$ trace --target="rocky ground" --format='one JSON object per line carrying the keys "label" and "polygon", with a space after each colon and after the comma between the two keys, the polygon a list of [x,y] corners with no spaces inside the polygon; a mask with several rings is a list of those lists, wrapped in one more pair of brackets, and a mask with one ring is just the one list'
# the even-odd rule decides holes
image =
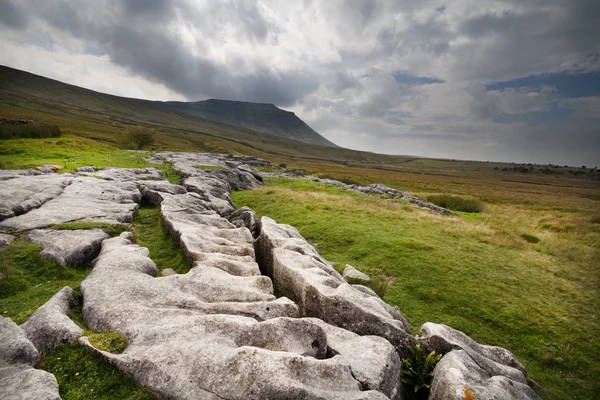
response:
{"label": "rocky ground", "polygon": [[[45,247],[41,255],[65,265],[80,265],[92,261],[94,268],[81,285],[84,320],[90,329],[101,332],[117,332],[128,338],[128,348],[119,355],[95,349],[67,314],[74,297],[71,288],[62,289],[21,327],[0,316],[0,390],[6,399],[60,399],[55,376],[37,368],[40,353],[77,340],[128,374],[159,398],[196,399],[402,399],[404,395],[401,358],[408,356],[407,345],[418,344],[444,355],[436,369],[429,399],[495,398],[500,399],[539,399],[528,383],[525,369],[508,350],[478,344],[462,333],[444,325],[426,323],[415,337],[399,309],[389,306],[366,286],[349,284],[292,226],[280,224],[267,217],[260,219],[248,208],[236,210],[228,194],[233,190],[248,190],[260,186],[264,175],[254,168],[269,165],[266,161],[250,157],[165,152],[153,155],[154,162],[170,162],[181,177],[178,185],[167,182],[157,169],[85,169],[75,174],[36,173],[32,171],[1,171],[0,185],[0,246],[7,247],[15,234]],[[100,229],[57,231],[48,228],[60,223],[89,222],[124,224],[131,223],[140,204],[160,205],[163,225],[177,240],[194,267],[187,273],[159,276],[147,249],[135,244],[135,237],[129,231],[111,239]],[[390,188],[374,186],[348,188],[363,193],[384,192],[390,196]],[[350,267],[347,274],[360,273]],[[201,169],[198,165],[220,167]]]}

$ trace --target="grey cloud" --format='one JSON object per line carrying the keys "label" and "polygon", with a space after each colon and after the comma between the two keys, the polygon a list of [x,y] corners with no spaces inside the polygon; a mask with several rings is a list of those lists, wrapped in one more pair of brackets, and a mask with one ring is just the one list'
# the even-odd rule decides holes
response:
{"label": "grey cloud", "polygon": [[28,22],[28,18],[26,12],[22,9],[20,7],[16,6],[14,1],[9,0],[0,0],[0,23],[14,29],[21,29],[25,28]]}

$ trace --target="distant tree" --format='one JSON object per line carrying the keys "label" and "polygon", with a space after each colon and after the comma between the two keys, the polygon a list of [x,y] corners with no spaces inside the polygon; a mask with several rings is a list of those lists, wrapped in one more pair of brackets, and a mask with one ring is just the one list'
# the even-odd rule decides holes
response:
{"label": "distant tree", "polygon": [[127,135],[128,140],[129,139],[130,143],[134,145],[138,150],[142,150],[145,146],[149,146],[155,142],[155,138],[154,131],[149,128],[145,127],[135,127],[128,130]]}

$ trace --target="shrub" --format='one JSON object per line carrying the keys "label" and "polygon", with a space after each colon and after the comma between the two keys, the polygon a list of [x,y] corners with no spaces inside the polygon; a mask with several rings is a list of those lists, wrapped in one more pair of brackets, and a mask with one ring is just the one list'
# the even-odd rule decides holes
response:
{"label": "shrub", "polygon": [[442,355],[436,355],[434,350],[428,354],[418,343],[413,348],[410,344],[406,346],[410,353],[409,357],[402,360],[404,367],[402,382],[412,385],[415,393],[422,389],[426,391],[430,389],[433,376],[433,372]]}
{"label": "shrub", "polygon": [[150,128],[144,127],[135,127],[130,129],[127,133],[127,137],[130,143],[135,146],[137,150],[141,150],[145,147],[151,145],[155,142],[155,138],[154,133]]}
{"label": "shrub", "polygon": [[541,240],[537,237],[533,235],[524,233],[524,234],[521,235],[521,237],[530,243],[539,243],[540,241]]}
{"label": "shrub", "polygon": [[426,200],[438,206],[452,210],[457,211],[477,213],[484,211],[484,203],[476,199],[470,199],[457,196],[447,195],[431,195],[426,197]]}
{"label": "shrub", "polygon": [[56,138],[61,136],[62,132],[58,126],[42,123],[32,123],[28,124],[0,124],[0,139],[10,139],[31,138],[35,139],[48,138]]}

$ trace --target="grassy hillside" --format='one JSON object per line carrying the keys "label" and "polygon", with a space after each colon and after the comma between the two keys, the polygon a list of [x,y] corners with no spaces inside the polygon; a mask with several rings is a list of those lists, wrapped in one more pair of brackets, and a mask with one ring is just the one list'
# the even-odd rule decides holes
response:
{"label": "grassy hillside", "polygon": [[311,144],[330,147],[338,147],[317,133],[293,113],[279,109],[272,104],[267,104],[210,99],[205,101],[193,102],[155,102],[160,106],[179,113],[183,113],[201,117],[235,126],[248,128],[260,132]]}

